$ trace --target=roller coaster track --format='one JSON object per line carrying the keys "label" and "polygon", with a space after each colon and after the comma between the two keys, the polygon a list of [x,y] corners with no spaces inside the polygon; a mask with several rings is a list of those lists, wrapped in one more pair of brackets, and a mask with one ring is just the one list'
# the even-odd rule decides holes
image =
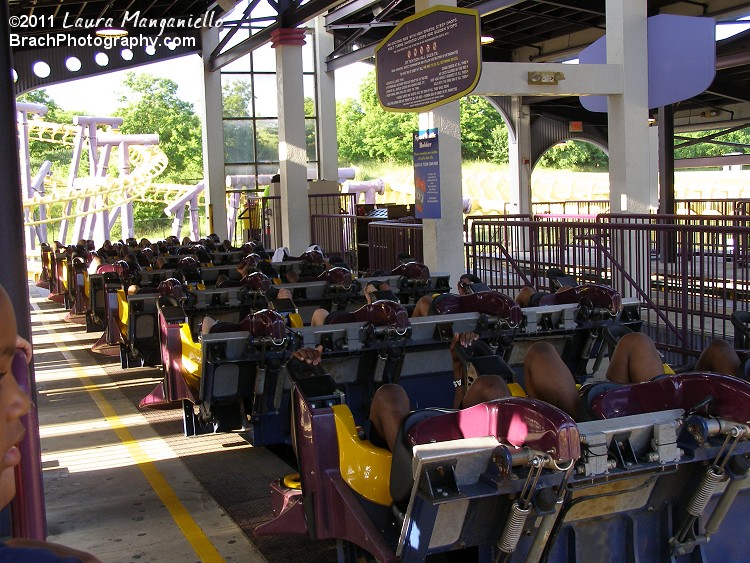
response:
{"label": "roller coaster track", "polygon": [[[113,209],[129,202],[142,201],[165,203],[164,198],[171,194],[178,195],[190,187],[185,185],[153,183],[153,179],[161,174],[169,163],[167,157],[158,146],[145,146],[131,145],[129,149],[129,159],[133,167],[131,173],[126,176],[114,178],[110,177],[88,177],[75,179],[75,189],[59,185],[56,181],[49,179],[45,181],[45,189],[47,193],[43,196],[36,195],[30,198],[25,198],[23,206],[30,211],[32,217],[33,211],[37,206],[80,200],[86,198],[101,197],[101,205],[87,211],[76,211],[70,214],[42,220],[27,221],[25,226],[34,226],[47,223],[54,223],[64,219],[71,219]],[[62,133],[67,126],[56,126],[50,127],[38,127],[39,134],[34,139],[67,144],[68,137]]]}
{"label": "roller coaster track", "polygon": [[28,121],[28,127],[29,141],[39,141],[68,146],[73,146],[75,143],[75,138],[79,131],[78,127],[72,125],[58,124],[37,119],[33,119]]}

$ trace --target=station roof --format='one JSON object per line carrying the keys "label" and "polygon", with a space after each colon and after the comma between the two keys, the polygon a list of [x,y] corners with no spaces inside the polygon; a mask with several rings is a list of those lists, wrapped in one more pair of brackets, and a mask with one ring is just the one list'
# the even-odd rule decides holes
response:
{"label": "station roof", "polygon": [[[226,42],[211,54],[211,66],[216,69],[267,43],[274,28],[302,25],[318,15],[324,15],[327,28],[334,34],[334,52],[327,58],[328,70],[339,68],[356,61],[371,60],[376,45],[404,18],[414,14],[414,0],[296,0],[235,2],[231,0],[9,0],[10,15],[45,18],[39,25],[11,28],[10,32],[29,37],[53,31],[91,36],[91,30],[67,27],[78,17],[86,23],[110,17],[116,24],[126,18],[126,27],[134,25],[133,13],[144,19],[194,18],[213,13],[214,18],[226,17],[233,8],[230,25],[252,30],[246,39]],[[605,0],[459,0],[458,6],[477,9],[481,17],[481,34],[494,40],[482,47],[483,62],[529,61],[538,62],[568,60],[606,32]],[[717,42],[717,70],[714,82],[703,94],[679,103],[675,110],[675,125],[707,129],[711,122],[742,125],[750,118],[750,30]],[[13,47],[17,66],[19,91],[56,82],[55,70],[65,64],[64,57],[80,51],[84,66],[71,79],[200,51],[200,36],[195,30],[188,30],[198,41],[192,46],[158,50],[155,54],[145,55],[139,50],[130,62],[112,56],[106,69],[88,62],[90,53],[84,48],[50,50],[26,44]],[[648,0],[648,15],[665,13],[715,18],[717,25],[729,24],[750,13],[750,2],[741,0]],[[575,98],[534,97],[523,100],[536,112],[606,125],[606,115],[587,112]],[[19,65],[29,65],[40,55],[52,60],[53,75],[45,79],[20,70]],[[253,14],[258,5],[267,2],[277,17],[254,19]],[[128,31],[148,35],[148,27]]]}

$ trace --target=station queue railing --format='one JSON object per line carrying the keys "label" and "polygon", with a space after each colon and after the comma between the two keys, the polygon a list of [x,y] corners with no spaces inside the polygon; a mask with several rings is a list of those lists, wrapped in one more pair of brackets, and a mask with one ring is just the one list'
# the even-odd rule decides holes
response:
{"label": "station queue railing", "polygon": [[[600,202],[569,202],[562,208],[550,203],[534,204],[535,215],[467,216],[464,223],[465,267],[497,290],[514,296],[525,284],[542,290],[548,287],[547,270],[559,268],[575,276],[580,281],[611,285],[624,296],[638,297],[643,305],[644,326],[667,353],[680,353],[684,357],[697,355],[708,341],[718,338],[733,340],[734,334],[729,318],[734,309],[747,309],[750,292],[750,199],[720,200],[678,200],[677,207],[682,212],[675,215],[634,215],[591,213]],[[366,238],[369,252],[368,271],[387,271],[397,266],[399,253],[423,262],[421,223],[412,219],[368,222],[366,236],[357,232],[353,194],[331,194],[323,196],[310,196],[311,218],[311,242],[320,245],[328,255],[336,255],[357,272],[357,241]],[[264,196],[252,203],[248,233],[273,249],[280,232],[280,198]]]}
{"label": "station queue railing", "polygon": [[729,319],[733,310],[746,308],[750,292],[750,216],[623,215],[617,214],[573,219],[550,215],[526,216],[470,217],[466,219],[466,264],[468,269],[483,279],[494,289],[514,296],[526,284],[539,289],[549,288],[547,273],[550,268],[559,268],[576,277],[579,282],[599,283],[612,286],[624,296],[638,297],[643,305],[643,316],[647,329],[664,350],[696,357],[709,341],[718,338],[731,340],[735,337]]}
{"label": "station queue railing", "polygon": [[[750,214],[750,199],[738,198],[721,199],[684,198],[675,200],[675,214],[684,215],[745,215]],[[560,202],[534,202],[531,206],[532,215],[546,214],[569,215],[596,215],[610,212],[610,200],[571,200]],[[506,204],[505,211],[510,214],[510,204]]]}

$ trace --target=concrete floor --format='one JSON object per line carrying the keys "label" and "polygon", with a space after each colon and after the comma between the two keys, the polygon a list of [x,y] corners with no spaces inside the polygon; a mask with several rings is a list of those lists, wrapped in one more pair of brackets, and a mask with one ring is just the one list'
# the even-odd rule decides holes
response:
{"label": "concrete floor", "polygon": [[[89,349],[101,334],[85,332],[85,327],[65,320],[66,312],[61,306],[48,300],[46,291],[30,284],[34,357],[48,531],[48,539],[91,552],[105,562],[266,561],[246,535],[203,488],[170,445],[152,427],[146,418],[123,393],[123,386],[157,383],[154,370],[137,370],[125,381],[114,382],[101,358],[94,355]],[[190,442],[191,455],[210,454],[226,447],[227,436],[209,435]],[[234,437],[232,447],[251,448]],[[119,357],[109,359],[119,370]]]}

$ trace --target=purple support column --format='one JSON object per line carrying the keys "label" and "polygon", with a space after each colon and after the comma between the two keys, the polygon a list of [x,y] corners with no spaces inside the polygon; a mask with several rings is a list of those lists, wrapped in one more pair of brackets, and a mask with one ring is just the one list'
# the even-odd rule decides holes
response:
{"label": "purple support column", "polygon": [[[42,540],[46,539],[46,523],[41,461],[41,450],[37,409],[33,408],[22,418],[22,422],[27,431],[25,437],[18,445],[22,460],[20,465],[16,467],[16,495],[11,504],[13,537],[21,537]],[[18,384],[27,394],[31,397],[31,378],[24,354],[19,351],[14,357],[12,367],[13,374]]]}
{"label": "purple support column", "polygon": [[[22,214],[22,202],[14,86],[12,80],[12,56],[9,37],[7,0],[0,1],[0,167],[3,171],[0,181],[0,191],[3,195],[3,204],[0,208],[0,239],[6,242],[0,246],[0,260],[4,266],[0,270],[0,281],[9,295],[15,309],[19,334],[30,341],[31,328],[29,308],[28,279],[23,245],[24,233]],[[45,534],[44,499],[39,456],[36,456],[36,470],[28,474],[29,481],[22,484],[26,494],[23,498],[25,511],[21,517],[25,520],[27,537],[44,540]],[[29,368],[27,389],[33,402],[36,398],[33,365]],[[38,428],[27,428],[29,439],[39,441]],[[19,510],[17,501],[13,507],[14,519]]]}

